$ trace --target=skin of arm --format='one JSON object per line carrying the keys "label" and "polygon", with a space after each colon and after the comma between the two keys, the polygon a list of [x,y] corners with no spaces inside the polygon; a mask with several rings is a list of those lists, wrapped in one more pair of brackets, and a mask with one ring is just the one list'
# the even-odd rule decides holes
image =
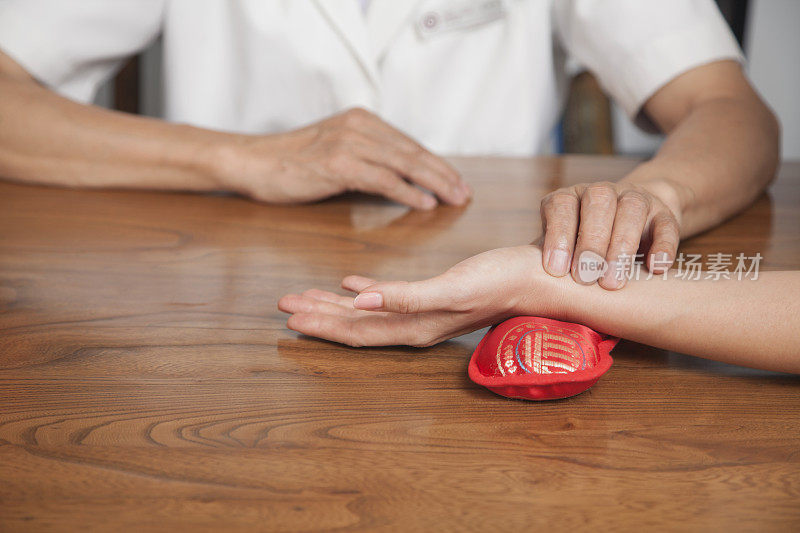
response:
{"label": "skin of arm", "polygon": [[[646,102],[643,110],[667,136],[656,156],[636,169],[620,181],[646,186],[651,183],[671,185],[681,216],[680,237],[686,238],[719,224],[753,202],[774,178],[779,160],[780,128],[776,117],[760,98],[744,75],[740,65],[733,61],[720,61],[689,71],[669,83]],[[673,199],[665,192],[665,202]],[[652,191],[659,193],[656,185]]]}
{"label": "skin of arm", "polygon": [[541,265],[542,252],[532,245],[491,250],[464,260],[437,277],[415,282],[380,282],[359,276],[347,276],[341,286],[357,294],[356,299],[315,289],[282,297],[277,307],[290,315],[287,326],[302,333],[355,346],[376,345],[401,345],[428,346],[515,316],[539,316],[581,323],[608,334],[662,348],[729,363],[771,370],[800,373],[800,352],[797,345],[797,334],[800,329],[800,272],[760,272],[758,279],[684,280],[676,278],[673,271],[664,278],[631,280],[626,291],[607,291],[599,287],[576,284],[568,277],[556,278],[531,265]]}
{"label": "skin of arm", "polygon": [[[137,188],[200,191],[222,190],[239,193],[261,201],[279,203],[310,202],[351,190],[379,194],[418,209],[435,208],[438,198],[450,204],[465,204],[471,193],[453,167],[368,111],[356,108],[295,131],[272,135],[245,135],[225,133],[102,109],[73,102],[42,86],[14,60],[0,50],[0,177],[28,183],[76,187]],[[423,186],[430,194],[411,184]]]}
{"label": "skin of arm", "polygon": [[[560,189],[543,197],[541,208],[543,227],[543,266],[550,275],[562,276],[571,271],[573,278],[582,283],[576,265],[583,252],[593,252],[613,265],[621,255],[632,256],[639,250],[645,254],[647,266],[654,272],[662,272],[670,267],[675,258],[680,240],[717,225],[750,204],[774,177],[779,159],[779,125],[774,115],[753,89],[736,61],[718,61],[694,68],[678,76],[656,92],[644,105],[642,112],[667,136],[658,153],[616,183],[589,183]],[[601,287],[612,290],[625,287],[626,278],[614,275],[619,270],[611,268],[599,281]]]}
{"label": "skin of arm", "polygon": [[[648,279],[630,280],[625,291],[606,291],[597,286],[581,286],[562,278],[552,278],[546,290],[558,304],[553,314],[569,321],[584,324],[596,330],[652,346],[738,365],[800,374],[800,348],[798,342],[800,307],[800,271],[760,272],[757,279],[686,280],[675,277],[675,271],[670,271],[663,280],[661,275]],[[522,301],[517,313],[524,314],[532,305]]]}

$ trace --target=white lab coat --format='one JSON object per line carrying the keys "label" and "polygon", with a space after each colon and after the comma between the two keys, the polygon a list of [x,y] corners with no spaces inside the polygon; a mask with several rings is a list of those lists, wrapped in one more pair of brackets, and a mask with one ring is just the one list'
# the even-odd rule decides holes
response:
{"label": "white lab coat", "polygon": [[604,88],[634,117],[648,97],[676,75],[698,65],[720,59],[741,59],[741,51],[711,0],[372,0],[365,15],[358,0],[0,0],[0,47],[46,85],[68,97],[86,103],[126,56],[139,52],[161,34],[163,38],[165,119],[203,127],[249,133],[266,133],[290,130],[356,105],[372,110],[433,150],[445,154],[534,155],[544,148],[559,114],[565,87],[565,58],[568,53],[597,74]]}

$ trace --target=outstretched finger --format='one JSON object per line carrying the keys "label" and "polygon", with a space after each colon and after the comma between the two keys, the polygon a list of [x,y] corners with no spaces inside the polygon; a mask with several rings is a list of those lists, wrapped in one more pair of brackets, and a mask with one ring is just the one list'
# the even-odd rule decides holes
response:
{"label": "outstretched finger", "polygon": [[435,208],[438,204],[435,197],[410,184],[397,174],[389,169],[364,162],[359,162],[354,165],[355,175],[354,186],[364,192],[378,194],[402,204],[417,209],[427,210]]}
{"label": "outstretched finger", "polygon": [[303,292],[302,296],[313,299],[325,301],[347,307],[352,308],[353,297],[343,296],[332,292],[315,289],[310,289]]}
{"label": "outstretched finger", "polygon": [[446,176],[431,165],[425,163],[424,153],[409,153],[381,142],[364,143],[359,149],[362,156],[371,163],[384,166],[395,172],[409,181],[429,190],[446,202],[455,205],[462,205],[469,199],[469,191],[462,182],[448,180]]}
{"label": "outstretched finger", "polygon": [[354,301],[354,308],[373,311],[385,311],[403,314],[413,314],[432,311],[451,310],[454,300],[453,285],[446,280],[444,276],[439,276],[427,280],[415,282],[398,281],[394,282],[381,282],[370,286],[361,291]]}
{"label": "outstretched finger", "polygon": [[446,179],[450,182],[464,185],[466,187],[460,174],[454,167],[443,158],[431,152],[415,140],[403,132],[391,125],[379,119],[372,121],[375,131],[385,139],[396,145],[408,153],[418,155],[421,161],[437,171]]}
{"label": "outstretched finger", "polygon": [[304,313],[325,314],[345,316],[355,316],[358,312],[351,306],[342,305],[323,300],[316,299],[300,295],[290,294],[284,296],[279,300],[278,305],[279,310],[291,314]]}
{"label": "outstretched finger", "polygon": [[405,344],[414,344],[413,339],[408,335],[410,317],[395,315],[371,314],[357,318],[333,314],[312,313],[299,313],[291,315],[286,323],[288,328],[307,335],[345,344],[356,347],[365,346],[385,346]]}
{"label": "outstretched finger", "polygon": [[373,279],[356,275],[351,275],[344,278],[341,283],[342,288],[352,292],[360,292],[369,286],[378,282]]}

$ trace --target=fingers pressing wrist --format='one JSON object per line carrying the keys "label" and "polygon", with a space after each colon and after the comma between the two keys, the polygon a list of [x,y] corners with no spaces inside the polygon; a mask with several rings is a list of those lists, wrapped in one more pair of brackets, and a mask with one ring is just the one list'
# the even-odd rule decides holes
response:
{"label": "fingers pressing wrist", "polygon": [[[671,207],[649,189],[626,183],[599,182],[562,189],[548,195],[543,199],[541,208],[544,233],[543,241],[543,269],[552,276],[560,277],[570,273],[575,282],[585,285],[597,283],[606,290],[623,289],[638,263],[643,263],[653,273],[662,273],[669,269],[676,255],[680,238],[679,221]],[[667,198],[669,185],[663,185],[662,195]],[[677,203],[677,193],[673,192],[669,203]]]}

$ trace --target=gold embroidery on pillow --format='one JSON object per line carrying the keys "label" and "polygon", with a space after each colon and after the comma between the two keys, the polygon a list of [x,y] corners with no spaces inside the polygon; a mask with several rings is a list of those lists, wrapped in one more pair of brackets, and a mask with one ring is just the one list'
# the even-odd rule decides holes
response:
{"label": "gold embroidery on pillow", "polygon": [[596,365],[597,354],[593,346],[585,346],[582,336],[575,332],[558,327],[525,323],[514,328],[505,334],[499,343],[496,354],[497,367],[502,375],[517,374],[520,370],[525,373],[541,374],[570,373]]}

